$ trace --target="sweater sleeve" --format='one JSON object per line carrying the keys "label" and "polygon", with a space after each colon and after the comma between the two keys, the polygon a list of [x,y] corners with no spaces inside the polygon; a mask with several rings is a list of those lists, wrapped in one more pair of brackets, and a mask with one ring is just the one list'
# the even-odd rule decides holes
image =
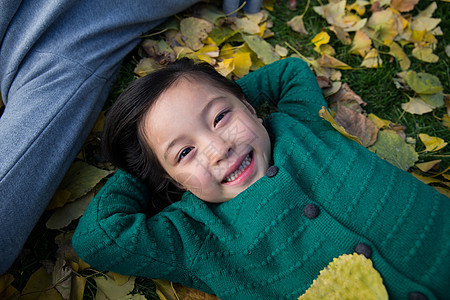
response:
{"label": "sweater sleeve", "polygon": [[[188,254],[183,249],[183,243],[187,242],[180,239],[180,232],[184,229],[178,211],[158,215],[150,218],[144,213],[148,204],[149,194],[145,185],[126,172],[119,170],[105,185],[91,202],[82,217],[73,236],[72,243],[77,254],[86,262],[99,270],[108,270],[123,274],[142,276],[152,278],[166,278],[187,285],[192,285],[185,269]],[[194,253],[198,250],[193,243],[188,242]]]}
{"label": "sweater sleeve", "polygon": [[321,108],[326,105],[322,92],[313,73],[305,62],[297,58],[287,58],[263,67],[251,73],[237,81],[247,96],[247,99],[252,105],[257,106],[267,101],[277,106],[278,111],[285,113],[297,119],[304,121],[316,121],[320,120],[318,113]]}

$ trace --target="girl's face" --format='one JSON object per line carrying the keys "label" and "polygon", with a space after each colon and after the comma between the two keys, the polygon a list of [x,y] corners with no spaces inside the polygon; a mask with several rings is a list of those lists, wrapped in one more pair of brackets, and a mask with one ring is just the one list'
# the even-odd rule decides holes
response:
{"label": "girl's face", "polygon": [[163,93],[145,116],[143,124],[144,135],[162,166],[171,178],[184,188],[190,191],[202,200],[209,202],[225,202],[236,196],[264,175],[268,167],[271,152],[269,136],[262,124],[262,120],[257,118],[255,111],[251,105],[242,101],[235,96],[200,79],[180,78],[176,83]]}

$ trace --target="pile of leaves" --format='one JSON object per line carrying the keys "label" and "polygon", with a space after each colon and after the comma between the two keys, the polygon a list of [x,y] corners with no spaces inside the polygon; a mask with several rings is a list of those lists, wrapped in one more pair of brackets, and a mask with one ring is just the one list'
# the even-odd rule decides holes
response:
{"label": "pile of leaves", "polygon": [[[171,19],[145,38],[137,51],[139,58],[135,58],[134,73],[138,76],[143,76],[183,56],[208,62],[221,74],[232,79],[240,78],[260,67],[290,56],[298,57],[306,61],[314,72],[329,104],[329,109],[323,108],[317,113],[339,131],[403,170],[412,172],[414,176],[449,196],[450,179],[447,155],[441,154],[448,145],[442,138],[421,133],[416,136],[407,136],[405,126],[396,121],[387,120],[365,111],[366,102],[350,88],[351,82],[342,82],[342,72],[351,72],[363,69],[370,71],[381,68],[386,64],[396,64],[399,70],[391,82],[405,96],[397,101],[404,114],[416,115],[431,114],[441,121],[440,126],[450,128],[450,101],[439,78],[420,69],[412,70],[413,60],[434,64],[438,63],[440,58],[434,52],[443,30],[438,26],[442,19],[432,17],[438,5],[435,1],[422,11],[414,9],[419,0],[357,0],[350,4],[343,0],[330,0],[329,3],[313,6],[308,1],[302,11],[283,24],[293,36],[309,40],[302,48],[284,41],[276,42],[271,13],[274,9],[274,1],[265,1],[263,10],[256,14],[248,15],[239,10],[226,16],[215,4],[203,4]],[[23,271],[14,267],[10,273],[0,277],[0,299],[81,299],[85,298],[106,299],[218,299],[212,296],[166,281],[145,279],[100,272],[80,260],[71,247],[71,239],[77,220],[105,181],[116,169],[99,156],[99,138],[104,120],[103,112],[85,145],[55,194],[43,219],[46,229],[54,233],[49,243],[56,256],[41,258],[33,263],[32,271]],[[369,290],[376,291],[375,299],[387,298],[381,279],[370,263],[355,255],[339,258],[323,271],[302,299],[317,299],[327,286],[339,284],[346,273],[374,279],[367,291],[358,285],[353,287],[351,297],[356,298]],[[312,11],[325,21],[326,25],[311,35],[304,23],[306,14]],[[344,55],[335,49],[336,45],[345,46],[348,52]],[[360,58],[357,65],[354,60],[342,61],[348,55]],[[446,53],[450,57],[450,45]]]}

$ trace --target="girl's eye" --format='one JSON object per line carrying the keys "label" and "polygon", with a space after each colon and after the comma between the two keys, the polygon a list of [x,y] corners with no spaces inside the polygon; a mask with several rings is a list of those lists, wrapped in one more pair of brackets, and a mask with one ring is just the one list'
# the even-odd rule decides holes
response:
{"label": "girl's eye", "polygon": [[216,127],[216,126],[225,116],[229,111],[225,111],[221,113],[215,118],[214,123],[214,127]]}
{"label": "girl's eye", "polygon": [[183,149],[179,155],[178,158],[178,162],[186,156],[187,156],[192,149],[192,147],[188,147],[188,148]]}

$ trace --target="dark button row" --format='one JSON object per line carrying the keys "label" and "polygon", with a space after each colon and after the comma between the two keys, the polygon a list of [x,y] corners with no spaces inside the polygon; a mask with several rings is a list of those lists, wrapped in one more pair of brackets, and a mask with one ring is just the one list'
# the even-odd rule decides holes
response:
{"label": "dark button row", "polygon": [[[319,216],[320,210],[318,206],[314,204],[307,204],[304,208],[304,213],[307,218],[313,219]],[[355,252],[359,254],[364,256],[369,259],[372,255],[372,249],[370,245],[363,243],[361,243],[355,246]],[[428,298],[423,294],[419,292],[411,292],[409,295],[409,300],[427,300]],[[266,172],[266,176],[270,178],[275,176],[279,172],[279,168],[275,166],[270,166]]]}

